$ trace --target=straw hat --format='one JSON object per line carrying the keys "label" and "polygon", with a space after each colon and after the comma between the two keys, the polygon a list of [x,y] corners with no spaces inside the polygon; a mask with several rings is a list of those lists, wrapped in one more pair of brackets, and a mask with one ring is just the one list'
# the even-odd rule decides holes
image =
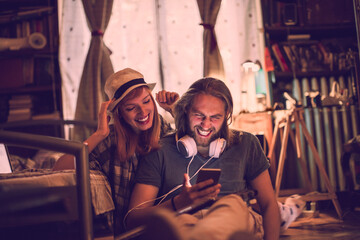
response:
{"label": "straw hat", "polygon": [[117,99],[109,105],[108,110],[113,111],[116,106],[129,92],[138,87],[143,86],[148,86],[152,90],[155,86],[156,83],[152,83],[148,84],[144,81],[144,77],[141,73],[130,68],[126,68],[113,74],[106,80],[105,87],[105,92],[110,99]]}

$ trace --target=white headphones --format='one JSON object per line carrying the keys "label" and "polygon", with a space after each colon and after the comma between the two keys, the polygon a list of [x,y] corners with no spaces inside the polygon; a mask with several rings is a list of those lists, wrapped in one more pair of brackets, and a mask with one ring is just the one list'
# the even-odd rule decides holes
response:
{"label": "white headphones", "polygon": [[[197,153],[197,148],[195,140],[187,135],[185,135],[185,136],[179,139],[176,144],[177,144],[178,151],[184,155],[187,158],[195,156]],[[222,138],[218,138],[210,143],[209,150],[209,155],[210,157],[219,158],[220,154],[224,151],[226,144],[226,140]]]}

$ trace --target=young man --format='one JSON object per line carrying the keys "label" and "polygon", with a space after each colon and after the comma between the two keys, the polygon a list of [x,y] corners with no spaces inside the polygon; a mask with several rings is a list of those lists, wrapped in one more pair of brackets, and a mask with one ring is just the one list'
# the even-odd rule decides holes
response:
{"label": "young man", "polygon": [[[192,215],[184,214],[177,216],[166,213],[164,215],[174,227],[177,237],[187,239],[241,239],[279,239],[280,217],[279,210],[268,172],[269,164],[256,137],[249,133],[230,130],[228,126],[232,117],[233,103],[230,91],[222,81],[212,78],[204,78],[195,82],[181,98],[175,108],[175,121],[177,133],[163,138],[161,142],[161,149],[148,155],[140,162],[130,203],[128,221],[129,225],[140,224],[143,216],[149,216],[157,209],[166,209],[176,212],[190,205],[198,203],[210,198],[219,197],[217,201],[207,210],[200,211]],[[196,174],[201,167],[222,169],[219,184],[212,186],[212,180],[196,183]],[[262,217],[252,210],[236,193],[248,190],[250,187],[258,192],[256,198],[260,208]],[[151,217],[145,219],[150,219],[149,223],[154,225],[155,220],[151,221]]]}

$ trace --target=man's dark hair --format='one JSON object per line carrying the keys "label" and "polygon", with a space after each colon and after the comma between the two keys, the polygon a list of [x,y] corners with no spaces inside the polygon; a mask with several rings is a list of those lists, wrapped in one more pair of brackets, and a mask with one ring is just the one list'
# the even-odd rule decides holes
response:
{"label": "man's dark hair", "polygon": [[195,96],[201,94],[205,94],[210,95],[216,97],[220,99],[224,102],[225,108],[225,114],[226,114],[224,123],[219,133],[219,137],[223,138],[228,141],[229,141],[231,137],[228,125],[231,123],[233,110],[233,102],[232,97],[230,91],[223,81],[211,77],[207,77],[196,81],[190,87],[182,96],[175,106],[175,123],[177,130],[178,137],[180,138],[187,134],[187,130],[189,129],[188,114]]}

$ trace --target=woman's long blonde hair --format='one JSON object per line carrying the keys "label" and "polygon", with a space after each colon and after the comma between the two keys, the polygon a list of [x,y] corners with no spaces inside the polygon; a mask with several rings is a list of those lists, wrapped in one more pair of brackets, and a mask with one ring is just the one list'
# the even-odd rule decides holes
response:
{"label": "woman's long blonde hair", "polygon": [[[114,120],[115,136],[117,148],[117,152],[119,156],[120,161],[124,161],[128,159],[136,153],[137,154],[143,155],[155,149],[159,149],[160,129],[160,121],[159,116],[155,102],[150,90],[147,86],[143,86],[134,89],[121,100],[116,108],[114,112]],[[123,103],[140,95],[144,87],[150,94],[150,96],[154,105],[154,116],[153,123],[152,127],[145,131],[139,132],[141,133],[136,133],[133,129],[124,119],[121,114],[120,110],[118,106]]]}

